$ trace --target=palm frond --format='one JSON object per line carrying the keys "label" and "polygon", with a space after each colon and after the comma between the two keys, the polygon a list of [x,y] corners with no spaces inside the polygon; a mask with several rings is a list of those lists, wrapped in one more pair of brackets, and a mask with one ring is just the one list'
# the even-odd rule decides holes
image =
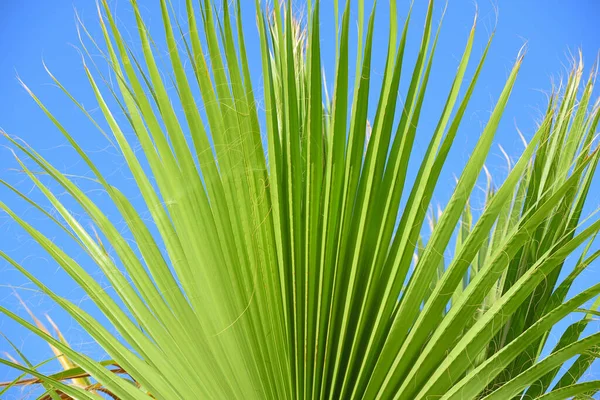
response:
{"label": "palm frond", "polygon": [[[167,71],[162,70],[138,1],[131,0],[141,51],[137,59],[106,0],[98,5],[104,56],[116,84],[105,88],[85,45],[83,66],[103,120],[96,121],[52,73],[50,77],[99,129],[106,124],[146,206],[142,210],[100,169],[46,104],[25,86],[42,111],[69,142],[128,226],[124,232],[77,183],[21,140],[6,134],[22,170],[52,206],[54,213],[48,213],[28,195],[5,183],[17,196],[32,205],[70,236],[97,266],[114,290],[111,294],[62,247],[2,201],[0,206],[89,296],[108,323],[102,322],[52,289],[4,251],[0,255],[71,316],[112,359],[102,363],[69,346],[53,322],[57,339],[40,323],[33,324],[3,306],[0,312],[51,344],[65,371],[45,376],[33,366],[0,360],[25,374],[3,386],[42,384],[51,398],[95,399],[102,393],[116,399],[446,399],[563,398],[598,392],[599,383],[580,380],[598,354],[600,333],[582,336],[598,306],[597,299],[549,352],[549,334],[555,325],[600,295],[600,282],[568,298],[574,280],[599,257],[593,242],[600,229],[600,218],[582,215],[600,156],[596,138],[600,112],[592,97],[595,71],[584,83],[582,60],[576,63],[563,90],[553,93],[542,121],[502,184],[488,180],[484,210],[474,212],[471,203],[525,56],[521,49],[465,167],[460,172],[449,201],[427,222],[434,195],[488,55],[492,37],[481,54],[475,57],[476,17],[440,115],[421,115],[441,28],[434,25],[434,2],[429,1],[415,63],[410,70],[405,60],[412,7],[400,28],[396,1],[390,1],[388,52],[381,87],[375,85],[372,68],[377,5],[366,20],[364,0],[358,0],[358,41],[351,39],[352,2],[336,5],[336,59],[333,91],[328,92],[322,69],[320,1],[309,2],[305,21],[295,17],[291,0],[268,8],[256,0],[264,105],[262,111],[251,75],[240,1],[223,1],[220,13],[211,0],[186,1],[186,24],[174,18],[169,1],[159,1],[170,64]],[[425,117],[436,123],[423,157],[415,160],[415,140]],[[56,192],[55,184],[81,208],[93,225],[87,229]],[[582,254],[564,281],[560,279],[574,254]],[[402,76],[409,76],[406,95],[398,95]],[[562,365],[576,356],[575,364],[559,378]],[[30,167],[31,162],[53,182],[51,186]],[[354,82],[351,78],[353,45],[357,52]],[[409,178],[413,161],[419,166],[414,180]]]}

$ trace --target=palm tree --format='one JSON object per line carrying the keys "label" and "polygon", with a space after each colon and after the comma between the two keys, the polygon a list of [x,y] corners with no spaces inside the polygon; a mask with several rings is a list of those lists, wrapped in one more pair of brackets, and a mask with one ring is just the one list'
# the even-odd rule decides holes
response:
{"label": "palm tree", "polygon": [[[398,97],[411,9],[399,29],[396,1],[390,0],[390,28],[386,67],[376,103],[369,102],[376,6],[366,18],[365,1],[358,0],[358,42],[350,40],[350,2],[346,3],[338,22],[334,90],[329,97],[321,72],[319,0],[309,4],[305,25],[295,21],[290,2],[268,9],[256,1],[264,90],[264,111],[256,105],[242,25],[240,0],[222,3],[222,12],[216,13],[211,0],[187,1],[186,27],[174,22],[168,1],[160,0],[172,81],[162,75],[137,0],[131,0],[144,59],[133,56],[105,0],[98,6],[107,61],[115,78],[108,98],[99,87],[104,77],[85,58],[84,67],[102,115],[146,205],[151,221],[101,172],[71,134],[33,92],[29,93],[90,169],[128,226],[124,234],[76,183],[22,141],[7,135],[22,169],[53,206],[59,220],[14,187],[14,192],[67,232],[95,262],[115,290],[112,296],[62,248],[2,202],[0,207],[68,273],[93,301],[109,324],[102,323],[70,301],[59,296],[4,251],[0,255],[67,312],[111,357],[101,362],[69,347],[66,341],[2,306],[0,312],[47,341],[68,364],[54,375],[44,374],[25,359],[0,361],[26,374],[5,385],[42,384],[47,398],[97,399],[104,394],[117,399],[484,399],[539,398],[544,400],[591,396],[600,389],[600,381],[580,381],[597,356],[600,334],[582,335],[597,310],[600,282],[568,298],[573,280],[600,255],[593,247],[600,219],[581,215],[599,158],[595,139],[600,113],[592,97],[593,75],[585,83],[581,63],[576,63],[563,89],[553,92],[541,123],[501,185],[489,184],[484,210],[472,213],[469,199],[477,184],[523,60],[520,52],[502,91],[446,206],[427,221],[432,197],[488,53],[489,43],[478,60],[471,61],[475,32],[474,22],[441,115],[426,115],[438,121],[413,182],[406,178],[439,33],[432,24],[433,1],[429,1],[422,38],[406,96]],[[75,200],[95,225],[87,230],[24,159],[30,160]],[[584,317],[567,329],[553,349],[545,350],[552,327],[574,312]],[[565,279],[560,279],[567,258],[578,250],[580,257]],[[351,45],[356,47],[356,80],[349,79]],[[52,73],[52,80],[93,120]],[[477,66],[470,77],[466,72],[470,62]],[[560,369],[574,357],[568,372]],[[126,137],[125,130],[134,130],[135,138]]]}

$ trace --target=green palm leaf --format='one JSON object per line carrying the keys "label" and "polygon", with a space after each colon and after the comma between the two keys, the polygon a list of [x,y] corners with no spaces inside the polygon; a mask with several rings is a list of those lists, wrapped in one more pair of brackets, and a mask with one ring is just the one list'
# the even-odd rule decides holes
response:
{"label": "green palm leaf", "polygon": [[[2,306],[0,312],[47,341],[66,363],[65,371],[48,376],[9,360],[0,361],[26,374],[3,385],[42,384],[51,398],[95,399],[102,393],[121,399],[446,399],[509,399],[515,397],[554,399],[595,394],[600,385],[579,380],[597,356],[600,335],[582,336],[597,307],[598,300],[564,335],[551,353],[545,350],[552,327],[600,295],[599,284],[566,298],[574,279],[599,257],[599,251],[589,253],[600,227],[600,219],[581,215],[600,158],[595,139],[600,113],[592,98],[593,76],[582,84],[583,64],[577,62],[563,91],[553,94],[542,122],[501,185],[488,185],[484,210],[474,214],[470,203],[525,57],[521,50],[465,168],[461,171],[451,198],[427,228],[427,213],[492,43],[474,60],[475,21],[441,113],[425,116],[437,123],[422,159],[411,159],[441,28],[433,26],[433,0],[429,4],[414,67],[407,71],[405,52],[412,9],[400,31],[395,0],[390,2],[390,29],[385,71],[375,104],[371,104],[376,4],[365,22],[365,1],[358,0],[358,42],[350,39],[351,2],[336,11],[336,69],[330,98],[322,72],[320,3],[309,4],[306,25],[295,20],[290,1],[270,9],[256,1],[265,109],[259,108],[250,72],[240,0],[223,3],[219,14],[210,0],[186,1],[186,25],[175,19],[168,1],[161,0],[161,15],[171,64],[168,72],[159,68],[154,45],[137,1],[131,0],[143,58],[134,57],[106,0],[97,7],[105,45],[100,47],[83,26],[82,33],[102,52],[117,84],[106,93],[84,42],[84,68],[109,133],[85,110],[53,74],[50,78],[118,148],[150,215],[150,221],[99,169],[43,101],[25,88],[79,155],[118,210],[128,229],[124,233],[73,180],[20,140],[7,135],[22,170],[56,211],[50,213],[5,181],[1,182],[68,234],[95,263],[114,289],[111,295],[73,257],[2,201],[0,207],[68,273],[92,300],[109,323],[103,323],[53,291],[5,252],[0,255],[61,307],[106,351],[111,361],[96,361]],[[88,230],[26,160],[30,160],[76,202],[94,224]],[[566,279],[559,281],[566,260],[585,244],[586,248]],[[406,96],[398,96],[401,76],[410,76]],[[357,48],[356,79],[351,81],[352,47]],[[559,368],[575,356],[575,364],[561,377]],[[415,180],[408,179],[411,160],[419,165]]]}

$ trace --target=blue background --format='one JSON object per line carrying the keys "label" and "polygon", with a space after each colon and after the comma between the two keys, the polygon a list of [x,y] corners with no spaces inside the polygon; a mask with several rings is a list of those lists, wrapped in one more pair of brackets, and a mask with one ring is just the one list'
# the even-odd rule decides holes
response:
{"label": "blue background", "polygon": [[[444,103],[470,30],[476,8],[480,11],[477,38],[468,74],[472,73],[489,35],[496,28],[496,35],[484,69],[442,176],[434,201],[443,206],[451,194],[455,175],[459,173],[485,124],[521,47],[526,43],[527,55],[486,165],[499,184],[508,170],[500,145],[514,161],[524,149],[516,128],[527,138],[531,137],[546,105],[546,95],[567,73],[581,47],[587,72],[598,57],[600,2],[593,0],[506,0],[474,2],[463,0],[449,0],[412,158],[417,161],[425,150]],[[80,0],[67,1],[3,0],[0,4],[0,128],[26,141],[63,172],[71,175],[115,222],[123,226],[115,211],[96,184],[85,178],[91,176],[61,135],[19,84],[17,75],[38,95],[91,156],[112,183],[129,195],[144,213],[144,206],[120,155],[52,81],[43,68],[42,61],[100,123],[106,128],[83,70],[75,14],[76,10],[87,28],[103,49],[95,2]],[[6,214],[0,214],[0,248],[35,274],[59,294],[73,301],[100,318],[84,294],[32,240]],[[0,261],[0,304],[26,317],[26,312],[13,293],[18,293],[39,318],[48,314],[57,322],[73,346],[97,358],[104,356],[84,332],[51,301],[39,293],[4,261]],[[102,282],[101,274],[80,249],[42,215],[4,188],[0,188],[0,198],[55,241]],[[1,315],[0,329],[35,363],[51,357],[51,353],[46,344]],[[28,194],[49,211],[48,204],[19,169],[9,149],[2,147],[0,151],[0,177]],[[245,30],[257,99],[262,99],[259,52],[252,1],[243,1]],[[375,63],[373,72],[375,85],[381,80],[387,48],[388,6],[386,1],[379,1],[375,36]],[[334,48],[331,1],[324,1],[322,19],[323,55],[329,91],[333,86]],[[155,1],[142,2],[146,21],[157,44],[164,71],[169,72],[168,56],[165,49],[159,10]],[[425,0],[416,0],[406,55],[407,68],[413,65],[427,7]],[[128,2],[110,0],[110,4],[135,51],[139,56],[139,40]],[[599,281],[599,266],[596,261],[577,281],[574,290],[579,290]],[[100,72],[110,80],[110,75],[100,52],[87,38],[86,44]],[[598,208],[600,196],[600,180],[596,178],[584,216]],[[0,366],[0,382],[15,377],[14,371]],[[404,0],[397,4],[402,24],[409,2]],[[183,0],[173,0],[175,11],[180,17],[185,12]],[[14,390],[7,398],[21,398],[33,389]],[[439,22],[445,4],[438,0],[434,21]],[[68,197],[61,196],[75,214],[81,211]],[[306,8],[300,1],[294,7],[301,18]],[[5,341],[0,341],[0,350],[15,354]],[[600,367],[596,363],[589,376],[600,377]],[[85,227],[91,226],[85,216],[76,214]],[[47,371],[59,368],[54,362],[41,369]],[[403,80],[402,93],[407,89],[408,68]],[[474,195],[474,207],[481,206],[481,196]],[[374,117],[375,88],[369,117]],[[562,324],[552,336],[556,337],[570,320]],[[597,332],[600,326],[595,321],[589,329]],[[353,8],[351,22],[354,27],[357,15]],[[411,162],[413,174],[416,164]]]}

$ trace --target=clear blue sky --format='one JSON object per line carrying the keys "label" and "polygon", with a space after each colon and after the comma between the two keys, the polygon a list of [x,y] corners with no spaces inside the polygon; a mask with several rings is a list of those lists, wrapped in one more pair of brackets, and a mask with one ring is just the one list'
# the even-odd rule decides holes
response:
{"label": "clear blue sky", "polygon": [[[120,157],[77,109],[51,82],[42,65],[42,59],[53,72],[94,115],[96,104],[81,66],[81,57],[73,45],[79,46],[74,9],[78,11],[93,36],[101,42],[101,35],[96,18],[95,2],[90,0],[1,0],[0,5],[0,128],[24,139],[63,171],[75,175],[86,175],[86,171],[60,135],[18,83],[17,74],[52,110],[110,177],[111,182],[133,195],[137,196]],[[596,0],[490,0],[477,3],[479,11],[478,39],[474,48],[474,58],[479,56],[491,31],[496,27],[496,36],[479,84],[452,151],[435,201],[445,204],[453,185],[453,175],[460,171],[476,141],[521,46],[527,42],[527,55],[496,140],[514,159],[524,149],[516,132],[516,126],[529,138],[547,101],[545,95],[550,89],[552,80],[557,81],[564,75],[573,55],[581,48],[588,69],[596,59],[600,45],[600,2]],[[472,0],[449,0],[413,158],[417,160],[427,144],[442,107],[470,28],[476,7]],[[88,303],[82,293],[32,241],[4,215],[0,215],[0,246],[61,294],[87,308]],[[25,315],[13,294],[12,285],[39,316],[49,313],[60,325],[72,345],[99,357],[103,356],[85,334],[50,301],[37,293],[16,272],[0,261],[0,303]],[[95,268],[64,235],[4,188],[0,188],[0,197],[58,242],[93,272]],[[0,315],[0,329],[30,356],[32,362],[40,362],[51,355],[44,343]],[[382,74],[386,47],[388,7],[386,0],[380,0],[375,41],[375,77]],[[2,147],[0,151],[0,177],[28,192],[33,186],[18,172],[10,151]],[[333,66],[332,12],[325,4],[323,12],[323,49],[326,71],[331,78]],[[415,0],[415,10],[407,56],[409,66],[419,42],[426,0]],[[145,1],[147,21],[165,58],[159,11],[155,1]],[[139,43],[126,1],[109,0],[123,25],[130,29],[130,39],[134,46]],[[248,10],[245,23],[249,54],[258,54],[253,7],[245,6]],[[488,161],[488,166],[500,182],[506,171],[506,164],[498,147],[494,147]],[[599,279],[600,265],[593,265],[576,285],[580,289]],[[597,178],[587,209],[591,211],[599,205],[600,182]],[[260,92],[260,62],[257,58],[251,61],[255,87]],[[102,205],[107,202],[101,193],[94,194],[94,184],[78,179]],[[405,15],[410,1],[400,0],[398,8],[402,19]],[[107,71],[98,51],[92,54],[102,71]],[[15,375],[0,366],[0,381]],[[439,21],[444,2],[438,1],[434,20]],[[173,0],[175,10],[182,11],[183,0]],[[0,342],[0,351],[9,350],[5,342]],[[13,392],[12,398],[21,398],[22,392]],[[593,374],[600,377],[600,368],[594,367]],[[41,196],[33,191],[32,198],[42,200]],[[298,2],[298,12],[306,8]],[[591,329],[598,330],[600,325],[594,323]]]}

